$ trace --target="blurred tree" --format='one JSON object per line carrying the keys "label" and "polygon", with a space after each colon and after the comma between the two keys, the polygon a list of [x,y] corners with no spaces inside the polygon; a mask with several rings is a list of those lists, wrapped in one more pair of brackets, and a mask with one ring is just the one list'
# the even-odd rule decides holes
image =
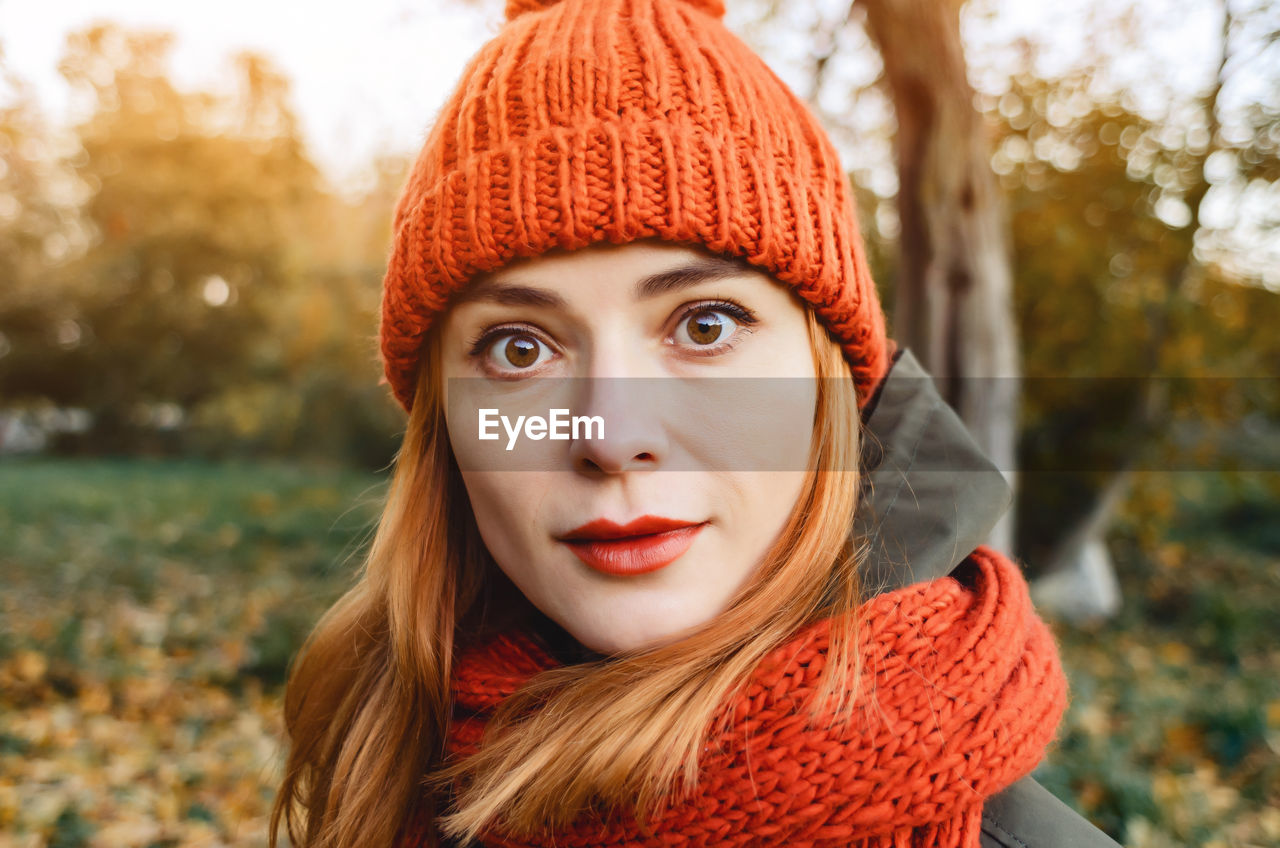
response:
{"label": "blurred tree", "polygon": [[6,90],[6,105],[0,109],[0,292],[0,397],[12,398],[19,378],[41,368],[48,352],[79,331],[75,325],[66,323],[65,306],[46,281],[48,264],[71,251],[80,198],[77,183],[60,161],[54,133],[39,110],[31,87],[9,70],[0,51],[0,77]]}
{"label": "blurred tree", "polygon": [[[897,121],[895,138],[899,187],[897,207],[901,228],[894,319],[895,338],[913,351],[935,379],[944,398],[958,412],[978,442],[1016,487],[1015,461],[1020,359],[1012,302],[1012,276],[1003,201],[991,171],[989,142],[968,80],[959,22],[960,3],[929,0],[856,0],[865,11],[868,31],[879,50]],[[993,531],[990,542],[1003,549],[1011,548],[1013,516],[1008,512]]]}
{"label": "blurred tree", "polygon": [[1202,216],[1210,191],[1242,191],[1241,184],[1275,183],[1280,174],[1280,111],[1263,102],[1245,111],[1246,127],[1223,132],[1218,101],[1228,75],[1233,17],[1224,9],[1221,56],[1213,84],[1184,107],[1159,118],[1145,117],[1119,95],[1101,96],[1095,91],[1098,69],[1085,68],[1056,81],[1018,73],[989,112],[997,139],[993,164],[1010,195],[1017,274],[1016,302],[1027,362],[1020,464],[1052,473],[1025,475],[1019,528],[1024,554],[1061,575],[1107,556],[1104,535],[1121,506],[1152,500],[1150,492],[1131,491],[1137,468],[1274,468],[1280,433],[1261,418],[1280,416],[1275,376],[1280,370],[1280,297],[1255,273],[1235,271],[1230,253],[1209,250],[1217,235]]}
{"label": "blurred tree", "polygon": [[391,211],[411,160],[406,156],[384,155],[368,165],[366,187],[348,198],[325,192],[307,211],[305,223],[295,236],[297,261],[305,269],[276,306],[272,337],[273,367],[227,390],[199,408],[193,418],[196,440],[202,449],[246,451],[348,460],[369,467],[380,467],[392,457],[404,416],[379,381],[381,369],[377,354],[376,333],[382,281],[391,233]]}
{"label": "blurred tree", "polygon": [[[908,291],[902,277],[941,258],[907,246],[913,227],[956,210],[958,223],[944,234],[987,245],[956,209],[956,179],[972,145],[994,151],[1014,267],[1014,320],[1026,375],[1017,466],[1058,471],[1022,479],[1033,491],[1019,493],[1017,550],[1040,572],[1078,569],[1107,551],[1101,539],[1116,510],[1163,501],[1131,486],[1133,468],[1188,463],[1187,432],[1234,432],[1234,446],[1249,446],[1254,468],[1275,468],[1278,436],[1252,416],[1254,431],[1240,432],[1242,409],[1275,409],[1274,380],[1200,380],[1205,374],[1274,376],[1280,368],[1272,327],[1278,324],[1275,263],[1266,289],[1268,226],[1273,256],[1277,223],[1264,198],[1274,197],[1280,84],[1276,77],[1280,8],[1265,4],[1228,10],[1217,0],[1206,1],[1223,15],[1221,33],[1212,33],[1222,52],[1210,85],[1200,91],[1172,90],[1158,73],[1142,79],[1149,102],[1168,109],[1162,116],[1137,109],[1132,89],[1111,72],[1135,52],[1163,61],[1136,11],[1094,7],[1077,69],[1052,80],[1036,75],[1035,44],[1023,41],[1020,61],[980,70],[989,88],[977,97],[990,125],[974,127],[955,21],[956,2],[920,10],[907,1],[868,0],[838,7],[838,18],[792,15],[790,5],[765,3],[766,53],[787,41],[778,30],[790,26],[807,47],[811,101],[838,136],[857,148],[853,162],[875,161],[875,109],[860,108],[882,86],[899,120],[882,131],[897,135],[901,184],[897,198],[862,190],[868,219],[902,221],[896,264],[881,262],[876,268],[897,339],[908,341],[913,320],[900,300]],[[860,80],[840,51],[868,53],[860,34],[864,26],[879,44],[884,67],[877,79]],[[935,150],[942,162],[931,170],[902,173],[903,155],[920,166],[929,147],[949,126],[957,139],[952,147]],[[1247,66],[1225,123],[1219,97],[1232,74]],[[911,186],[938,199],[936,208],[910,197]],[[869,230],[872,243],[891,238],[894,227]],[[1225,316],[1257,315],[1256,322],[1226,326]],[[904,15],[918,13],[917,25],[894,29]],[[973,26],[998,15],[988,3]],[[1009,51],[979,53],[988,64]],[[1125,375],[1130,381],[1088,379],[1102,375]],[[1144,380],[1154,374],[1197,379]],[[1097,584],[1086,591],[1100,598],[1107,588]],[[1105,561],[1099,583],[1110,580]]]}
{"label": "blurred tree", "polygon": [[365,191],[344,198],[331,190],[307,156],[289,100],[289,82],[263,58],[249,52],[234,56],[232,90],[226,94],[178,91],[166,75],[172,36],[100,25],[71,35],[60,67],[85,118],[68,134],[45,127],[30,100],[16,97],[0,115],[0,147],[6,154],[0,180],[0,269],[10,281],[0,298],[0,393],[8,410],[33,405],[82,408],[91,414],[92,430],[64,441],[62,448],[92,451],[190,450],[213,455],[270,453],[320,456],[378,466],[391,458],[400,418],[387,390],[377,384],[376,314],[395,196],[405,175],[405,158],[388,155],[371,164]]}
{"label": "blurred tree", "polygon": [[92,444],[99,450],[127,449],[158,424],[175,423],[193,406],[248,375],[272,353],[262,345],[271,316],[296,269],[289,254],[290,236],[318,194],[318,175],[304,152],[286,101],[288,85],[262,58],[245,54],[236,59],[243,95],[234,99],[178,92],[165,74],[171,36],[159,33],[127,33],[107,24],[70,35],[60,70],[90,114],[76,129],[80,148],[68,163],[89,194],[82,216],[93,238],[85,250],[45,269],[42,282],[54,306],[52,341],[22,357],[29,367],[2,372],[6,397],[44,397],[58,404],[83,407],[93,415]]}

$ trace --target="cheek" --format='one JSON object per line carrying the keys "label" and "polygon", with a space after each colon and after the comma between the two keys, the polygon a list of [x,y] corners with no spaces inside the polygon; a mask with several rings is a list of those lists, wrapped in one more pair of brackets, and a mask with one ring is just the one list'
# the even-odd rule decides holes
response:
{"label": "cheek", "polygon": [[712,581],[712,585],[700,587],[699,591],[706,596],[706,603],[727,604],[730,597],[748,585],[764,563],[765,557],[779,540],[797,502],[804,492],[806,473],[801,471],[755,471],[716,476],[715,488],[721,492],[733,492],[721,502],[723,522],[716,536],[717,549],[704,552],[711,562],[719,563],[716,567],[703,571],[704,579]]}
{"label": "cheek", "polygon": [[770,502],[767,509],[776,516],[775,532],[780,533],[804,491],[807,475],[804,471],[789,471],[770,475],[774,478],[767,491]]}
{"label": "cheek", "polygon": [[484,488],[483,475],[467,473],[471,470],[483,467],[481,454],[478,449],[481,444],[477,438],[478,426],[476,414],[470,409],[472,405],[464,393],[451,385],[446,393],[445,419],[448,436],[451,448],[458,466],[462,471],[469,493],[474,485],[478,489]]}
{"label": "cheek", "polygon": [[781,377],[733,377],[684,381],[651,406],[662,404],[663,426],[671,444],[679,447],[679,456],[673,456],[672,466],[733,475],[763,472],[801,472],[807,469],[812,438],[817,387],[813,378]]}
{"label": "cheek", "polygon": [[750,553],[757,565],[781,533],[803,492],[806,475],[804,471],[788,470],[784,471],[762,471],[739,475],[739,485],[743,491],[742,500],[731,523],[736,524],[739,537],[749,542],[753,549]]}
{"label": "cheek", "polygon": [[534,472],[464,471],[462,476],[480,533],[491,554],[502,564],[531,560],[529,554],[539,538],[539,529],[542,525],[541,505],[545,502],[547,475]]}

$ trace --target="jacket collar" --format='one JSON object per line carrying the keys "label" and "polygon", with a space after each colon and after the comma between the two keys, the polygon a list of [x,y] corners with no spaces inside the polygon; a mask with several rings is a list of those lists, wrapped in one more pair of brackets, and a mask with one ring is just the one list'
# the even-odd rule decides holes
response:
{"label": "jacket collar", "polygon": [[865,412],[861,456],[862,490],[852,526],[856,537],[867,540],[868,549],[862,572],[863,591],[866,596],[946,575],[982,543],[1013,501],[1011,487],[994,463],[982,452],[954,410],[942,399],[932,379],[908,349],[899,348],[888,372]]}

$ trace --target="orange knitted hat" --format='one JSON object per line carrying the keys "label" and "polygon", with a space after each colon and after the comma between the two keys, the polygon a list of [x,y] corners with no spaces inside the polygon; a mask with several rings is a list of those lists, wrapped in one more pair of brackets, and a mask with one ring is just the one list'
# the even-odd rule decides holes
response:
{"label": "orange knitted hat", "polygon": [[557,248],[572,250],[603,241],[620,244],[651,236],[745,259],[790,286],[812,307],[846,353],[862,407],[887,370],[890,352],[881,308],[865,257],[850,188],[836,152],[816,118],[756,54],[721,24],[725,6],[718,0],[508,0],[504,28],[473,58],[418,155],[395,209],[393,249],[384,281],[379,340],[386,378],[403,408],[411,408],[425,333],[452,295],[476,275]]}

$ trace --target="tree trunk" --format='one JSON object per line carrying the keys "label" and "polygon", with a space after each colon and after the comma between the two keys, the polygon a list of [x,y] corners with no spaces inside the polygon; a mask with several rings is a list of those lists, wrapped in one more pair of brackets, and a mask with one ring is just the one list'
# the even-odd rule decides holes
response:
{"label": "tree trunk", "polygon": [[[974,93],[968,81],[959,28],[959,4],[948,0],[854,0],[865,8],[868,32],[879,48],[897,118],[898,210],[901,223],[901,263],[893,317],[894,338],[911,349],[936,380],[943,397],[954,407],[977,441],[1016,487],[1015,458],[1018,415],[1020,364],[1012,297],[1012,275],[1005,214],[990,163],[990,152],[982,117],[974,107]],[[993,531],[990,543],[1003,550],[1012,550],[1014,521],[1012,509]]]}

